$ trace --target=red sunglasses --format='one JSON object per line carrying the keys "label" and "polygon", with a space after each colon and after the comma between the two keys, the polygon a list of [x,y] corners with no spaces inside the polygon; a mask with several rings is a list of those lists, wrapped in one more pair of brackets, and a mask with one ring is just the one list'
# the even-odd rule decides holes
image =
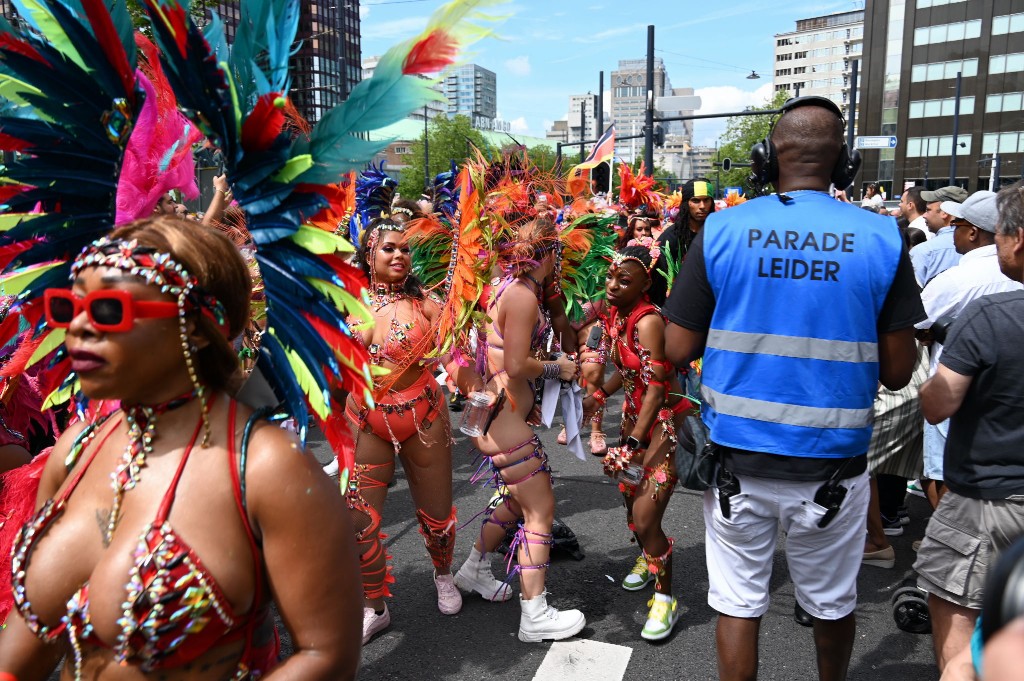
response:
{"label": "red sunglasses", "polygon": [[81,297],[67,289],[47,289],[44,293],[44,307],[47,323],[53,328],[67,328],[84,308],[91,323],[98,332],[126,332],[132,329],[136,318],[167,318],[179,316],[178,305],[174,302],[140,301],[133,298],[130,292],[117,289],[98,290]]}

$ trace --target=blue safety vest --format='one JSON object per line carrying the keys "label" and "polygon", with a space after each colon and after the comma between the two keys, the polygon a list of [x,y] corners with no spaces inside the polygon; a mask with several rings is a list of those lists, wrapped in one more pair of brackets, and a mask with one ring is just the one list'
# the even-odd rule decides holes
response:
{"label": "blue safety vest", "polygon": [[740,449],[793,456],[835,458],[862,455],[868,448],[873,420],[873,403],[879,379],[877,320],[895,275],[903,244],[894,221],[836,201],[822,192],[794,192],[787,204],[772,196],[761,197],[710,216],[704,226],[704,253],[708,278],[715,297],[715,309],[708,334],[703,371],[703,417],[716,443]]}

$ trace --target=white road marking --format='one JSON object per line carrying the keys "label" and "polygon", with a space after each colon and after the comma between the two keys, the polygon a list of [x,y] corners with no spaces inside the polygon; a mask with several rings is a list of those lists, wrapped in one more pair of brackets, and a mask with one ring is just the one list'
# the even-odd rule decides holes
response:
{"label": "white road marking", "polygon": [[533,681],[622,681],[632,652],[629,647],[583,639],[574,639],[567,641],[553,643],[533,678]]}

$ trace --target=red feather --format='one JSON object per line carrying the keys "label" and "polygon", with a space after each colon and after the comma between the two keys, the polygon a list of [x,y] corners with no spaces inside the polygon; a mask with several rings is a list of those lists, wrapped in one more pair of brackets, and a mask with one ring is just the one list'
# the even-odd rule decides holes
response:
{"label": "red feather", "polygon": [[344,409],[340,406],[326,421],[320,424],[321,429],[339,460],[340,468],[354,472],[355,456],[355,450],[348,420],[344,416]]}
{"label": "red feather", "polygon": [[[0,269],[6,268],[17,256],[31,248],[39,239],[29,239],[0,247]],[[11,195],[3,190],[6,188],[0,188],[0,200],[5,200]]]}
{"label": "red feather", "polygon": [[162,4],[157,0],[146,0],[147,13],[153,17],[166,17],[165,22],[168,28],[173,34],[180,55],[183,59],[187,58],[188,23],[184,7],[181,3],[176,3],[172,6]]}
{"label": "red feather", "polygon": [[406,75],[436,73],[453,63],[458,51],[458,41],[453,35],[442,29],[436,29],[414,44],[403,63],[402,73]]}
{"label": "red feather", "polygon": [[41,396],[44,400],[57,390],[69,375],[71,371],[71,358],[67,357],[51,368],[38,374],[38,389]]}
{"label": "red feather", "polygon": [[[0,148],[6,151],[22,151],[30,147],[31,143],[16,137],[10,136],[0,131]],[[26,188],[17,184],[18,191],[22,191]],[[7,198],[15,192],[5,194],[3,198]]]}
{"label": "red feather", "polygon": [[42,344],[52,330],[48,330],[35,339],[23,341],[15,352],[7,362],[0,370],[0,376],[7,377],[12,377],[21,374],[37,348]]}
{"label": "red feather", "polygon": [[285,114],[275,103],[281,95],[274,93],[268,93],[260,97],[251,113],[246,119],[242,127],[242,145],[246,153],[259,152],[267,150],[282,132],[285,121]]}
{"label": "red feather", "polygon": [[135,80],[134,70],[129,67],[128,58],[112,20],[104,0],[81,0],[81,4],[99,44],[107,56],[110,63],[116,70],[129,97],[133,97]]}
{"label": "red feather", "polygon": [[0,35],[0,51],[10,51],[32,59],[38,62],[49,65],[45,59],[34,49],[27,43],[19,40],[7,32]]}

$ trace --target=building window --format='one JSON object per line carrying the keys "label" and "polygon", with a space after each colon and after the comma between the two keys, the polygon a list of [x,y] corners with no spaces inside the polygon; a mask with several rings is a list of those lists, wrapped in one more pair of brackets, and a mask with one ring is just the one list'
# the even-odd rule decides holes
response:
{"label": "building window", "polygon": [[776,55],[776,61],[787,61],[793,58],[793,53],[781,53]]}
{"label": "building window", "polygon": [[405,146],[396,146],[394,149],[394,153],[397,155],[404,155],[409,153],[409,148]]}
{"label": "building window", "polygon": [[992,32],[993,35],[1001,35],[1011,33],[1015,33],[1024,31],[1024,13],[1020,13],[1010,15],[998,16],[993,19]]}
{"label": "building window", "polygon": [[979,38],[981,26],[981,19],[919,28],[915,28],[913,44],[916,46]]}
{"label": "building window", "polygon": [[[954,115],[955,98],[912,101],[909,108],[909,118],[922,118]],[[966,115],[973,114],[975,106],[975,97],[961,97],[960,104],[960,115]]]}
{"label": "building window", "polygon": [[1012,54],[992,56],[990,59],[989,74],[997,74],[1024,71],[1024,53],[1016,53]]}
{"label": "building window", "polygon": [[[907,157],[942,156],[950,156],[952,148],[952,136],[938,136],[934,137],[912,137],[907,140]],[[957,156],[971,154],[971,135],[958,136]]]}
{"label": "building window", "polygon": [[803,59],[807,58],[807,51],[801,51],[793,54],[793,58],[798,59]]}
{"label": "building window", "polygon": [[994,133],[987,133],[983,135],[983,140],[982,154],[994,154],[1019,153],[1024,152],[1024,131],[1018,131],[1016,132]]}
{"label": "building window", "polygon": [[987,96],[985,113],[993,113],[1024,110],[1024,93],[1020,92],[1014,92],[991,95]]}
{"label": "building window", "polygon": [[916,7],[920,9],[946,5],[960,2],[964,2],[967,0],[917,0]]}
{"label": "building window", "polygon": [[962,77],[976,77],[978,68],[978,59],[966,59],[954,61],[914,65],[912,69],[911,82],[917,82],[930,81],[955,78],[958,71],[962,73]]}

